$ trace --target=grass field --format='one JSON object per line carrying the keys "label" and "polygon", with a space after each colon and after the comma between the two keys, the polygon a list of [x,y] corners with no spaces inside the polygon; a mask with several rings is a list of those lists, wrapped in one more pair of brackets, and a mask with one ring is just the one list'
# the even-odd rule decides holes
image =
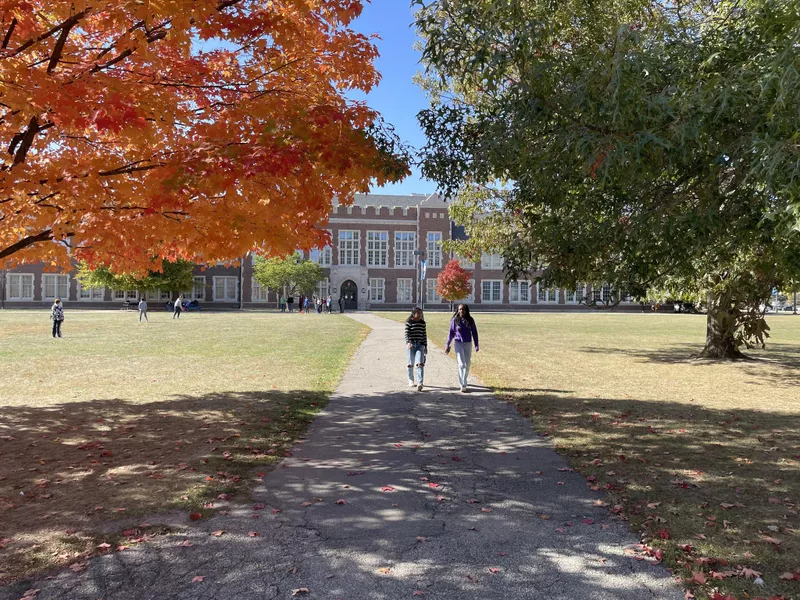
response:
{"label": "grass field", "polygon": [[[58,564],[82,565],[81,561],[99,545],[128,546],[159,532],[157,513],[176,510],[199,519],[235,500],[248,501],[251,484],[274,466],[326,402],[368,329],[340,315],[244,313],[185,313],[178,322],[165,312],[151,312],[149,323],[137,323],[137,312],[105,311],[71,311],[67,307],[62,339],[51,338],[48,311],[0,311],[0,584]],[[148,520],[153,526],[138,526]]]}
{"label": "grass field", "polygon": [[[644,546],[631,550],[647,560],[664,560],[699,598],[713,597],[715,591],[738,598],[773,597],[800,598],[800,317],[778,314],[769,320],[772,336],[765,350],[749,350],[750,361],[717,363],[694,360],[705,338],[705,317],[684,315],[589,313],[476,314],[481,351],[473,356],[473,373],[515,404],[587,480],[588,487],[605,492],[609,510],[630,521],[633,528],[642,533]],[[444,347],[450,315],[427,313],[429,338]],[[403,321],[407,314],[380,314]]]}

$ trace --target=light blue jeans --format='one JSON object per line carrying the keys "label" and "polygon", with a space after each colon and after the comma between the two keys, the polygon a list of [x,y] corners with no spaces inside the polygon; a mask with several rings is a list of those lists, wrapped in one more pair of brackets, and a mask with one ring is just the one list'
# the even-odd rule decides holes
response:
{"label": "light blue jeans", "polygon": [[459,382],[462,387],[466,387],[469,374],[472,351],[472,343],[465,344],[459,341],[454,341],[454,346],[457,359]]}
{"label": "light blue jeans", "polygon": [[425,351],[426,347],[422,344],[412,344],[412,348],[407,348],[408,366],[408,379],[413,382],[414,378],[414,368],[416,365],[417,381],[418,384],[422,384],[424,377]]}

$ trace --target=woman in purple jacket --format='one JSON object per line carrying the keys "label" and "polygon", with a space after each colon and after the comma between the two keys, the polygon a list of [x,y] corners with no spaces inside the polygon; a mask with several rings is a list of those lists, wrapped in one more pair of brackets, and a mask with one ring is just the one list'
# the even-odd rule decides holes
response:
{"label": "woman in purple jacket", "polygon": [[451,321],[449,334],[446,346],[445,353],[449,354],[453,342],[455,339],[455,348],[458,366],[458,372],[461,392],[466,392],[472,352],[472,345],[474,344],[475,352],[479,351],[478,333],[474,320],[470,314],[467,304],[459,304],[456,313]]}

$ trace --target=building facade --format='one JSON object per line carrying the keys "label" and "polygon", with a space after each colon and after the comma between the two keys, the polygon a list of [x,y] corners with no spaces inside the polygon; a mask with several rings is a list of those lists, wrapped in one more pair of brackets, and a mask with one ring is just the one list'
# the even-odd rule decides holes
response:
{"label": "building facade", "polygon": [[[336,308],[341,297],[346,310],[407,309],[414,305],[424,305],[426,309],[447,309],[450,305],[435,293],[438,274],[452,257],[442,250],[442,243],[451,238],[457,229],[449,218],[448,205],[436,195],[368,195],[358,195],[352,207],[334,205],[327,227],[333,245],[304,254],[323,268],[324,276],[317,289],[317,295],[331,295]],[[527,310],[578,309],[589,295],[596,300],[608,303],[615,293],[608,285],[593,289],[585,286],[574,290],[546,289],[530,281],[504,282],[502,257],[498,254],[484,254],[478,263],[461,260],[462,267],[472,272],[472,295],[463,301],[482,309]],[[2,296],[4,307],[39,307],[51,304],[57,296],[72,307],[111,308],[139,299],[136,290],[83,289],[72,273],[49,273],[40,265],[27,265],[4,274]],[[239,266],[198,266],[195,271],[193,289],[186,292],[185,297],[211,309],[276,308],[279,300],[276,291],[262,288],[253,278],[254,257],[244,257]],[[171,294],[165,291],[152,291],[146,297],[152,310],[168,303]],[[623,302],[620,307],[638,308],[638,304]],[[422,278],[422,260],[426,272]]]}

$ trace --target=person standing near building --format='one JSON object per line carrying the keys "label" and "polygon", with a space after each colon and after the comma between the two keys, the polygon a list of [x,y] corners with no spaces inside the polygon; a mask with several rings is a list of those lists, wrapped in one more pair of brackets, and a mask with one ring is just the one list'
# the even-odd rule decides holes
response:
{"label": "person standing near building", "polygon": [[332,299],[331,295],[328,295],[326,301],[327,311],[329,315],[332,311]]}
{"label": "person standing near building", "polygon": [[285,296],[281,296],[280,299],[280,310],[281,312],[285,312],[286,308],[286,300]]}
{"label": "person standing near building", "polygon": [[475,352],[479,351],[478,334],[474,319],[471,317],[468,305],[464,304],[459,304],[456,312],[451,321],[450,328],[445,350],[445,354],[449,354],[452,342],[454,343],[457,360],[460,392],[467,392],[467,384],[471,361],[472,347],[474,343]]}
{"label": "person standing near building", "polygon": [[289,295],[287,299],[288,312],[291,313],[293,312],[293,306],[294,300],[293,296]]}
{"label": "person standing near building", "polygon": [[180,317],[180,315],[183,309],[183,298],[182,294],[179,294],[178,298],[175,300],[173,316],[173,319],[177,318],[178,320]]}
{"label": "person standing near building", "polygon": [[407,364],[408,372],[408,386],[415,386],[414,375],[414,369],[416,366],[417,384],[417,390],[422,391],[423,387],[425,359],[428,351],[427,344],[427,332],[422,310],[418,307],[414,307],[405,325],[405,336],[408,358]]}
{"label": "person standing near building", "polygon": [[51,318],[53,322],[52,334],[55,339],[55,337],[62,338],[61,328],[64,318],[64,313],[62,304],[60,298],[56,298],[51,308]]}
{"label": "person standing near building", "polygon": [[142,296],[138,305],[139,315],[139,322],[141,323],[143,317],[146,322],[150,322],[147,315],[148,306],[144,296]]}
{"label": "person standing near building", "polygon": [[340,296],[338,300],[339,310],[340,308],[340,313],[344,313],[344,309],[343,298]]}

